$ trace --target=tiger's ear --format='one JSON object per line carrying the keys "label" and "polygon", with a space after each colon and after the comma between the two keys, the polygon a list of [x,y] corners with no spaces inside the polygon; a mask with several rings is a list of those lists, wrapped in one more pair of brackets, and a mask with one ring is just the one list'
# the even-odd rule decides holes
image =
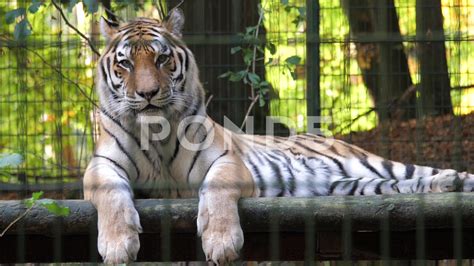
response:
{"label": "tiger's ear", "polygon": [[182,31],[184,24],[185,18],[184,20],[184,15],[183,11],[179,8],[173,8],[167,16],[163,21],[163,24],[166,29],[173,34],[180,38],[182,37]]}
{"label": "tiger's ear", "polygon": [[101,17],[100,24],[100,29],[102,34],[105,38],[106,39],[106,43],[109,43],[115,33],[117,33],[117,32],[119,25],[117,22],[104,18],[106,17]]}

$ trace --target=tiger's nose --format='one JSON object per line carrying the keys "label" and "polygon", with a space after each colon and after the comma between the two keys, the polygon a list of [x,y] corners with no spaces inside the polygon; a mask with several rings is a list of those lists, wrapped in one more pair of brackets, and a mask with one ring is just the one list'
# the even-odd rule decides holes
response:
{"label": "tiger's nose", "polygon": [[154,89],[156,90],[146,91],[136,91],[137,94],[142,97],[149,101],[159,92],[159,89]]}

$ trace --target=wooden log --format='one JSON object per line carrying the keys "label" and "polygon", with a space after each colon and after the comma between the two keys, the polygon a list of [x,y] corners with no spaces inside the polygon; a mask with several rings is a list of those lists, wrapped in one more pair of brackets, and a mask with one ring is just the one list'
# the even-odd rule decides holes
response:
{"label": "wooden log", "polygon": [[[311,198],[273,198],[241,199],[240,204],[241,223],[246,237],[242,258],[246,260],[292,260],[317,259],[376,259],[380,258],[415,259],[421,254],[430,259],[446,259],[455,257],[474,258],[474,193],[434,194],[346,197],[338,196]],[[41,207],[36,207],[19,223],[10,230],[7,235],[0,239],[0,263],[19,262],[98,261],[99,257],[96,251],[96,211],[89,202],[78,200],[67,200],[58,202],[69,207],[72,214],[63,218],[56,217]],[[141,236],[142,246],[138,259],[143,261],[203,260],[200,242],[196,235],[197,199],[168,200],[164,199],[136,200],[144,232]],[[27,209],[18,201],[0,201],[0,229],[4,228]],[[422,253],[416,251],[423,247]]]}

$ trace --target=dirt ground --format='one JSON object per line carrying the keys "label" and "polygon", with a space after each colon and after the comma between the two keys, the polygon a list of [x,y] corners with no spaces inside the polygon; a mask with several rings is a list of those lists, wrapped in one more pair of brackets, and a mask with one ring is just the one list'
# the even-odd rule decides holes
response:
{"label": "dirt ground", "polygon": [[355,132],[351,134],[337,137],[374,153],[393,160],[408,163],[413,163],[443,168],[451,168],[462,171],[474,172],[474,113],[462,116],[451,116],[451,115],[399,122],[388,123],[366,132]]}

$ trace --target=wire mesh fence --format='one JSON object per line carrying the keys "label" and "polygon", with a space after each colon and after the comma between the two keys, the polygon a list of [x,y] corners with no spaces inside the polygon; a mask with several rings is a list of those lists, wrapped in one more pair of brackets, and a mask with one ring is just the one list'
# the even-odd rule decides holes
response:
{"label": "wire mesh fence", "polygon": [[[264,98],[264,104],[250,110],[255,117],[257,134],[264,132],[266,115],[290,117],[299,133],[307,130],[307,115],[320,115],[331,119],[321,125],[324,132],[346,140],[390,159],[439,167],[474,171],[473,111],[474,107],[474,74],[469,65],[474,58],[474,0],[351,0],[289,1],[269,0],[199,1],[186,1],[182,7],[186,17],[184,40],[195,55],[200,71],[200,77],[209,98],[208,114],[221,124],[225,115],[239,126],[252,104],[252,91],[247,85],[218,77],[228,71],[239,71],[247,67],[240,53],[233,53],[232,48],[245,45],[241,35],[259,23],[258,4],[262,6],[264,13],[259,40],[274,45],[263,50],[264,56],[257,61],[256,72],[264,76],[271,86]],[[42,190],[57,198],[81,198],[81,178],[94,150],[98,132],[96,117],[97,96],[94,90],[95,69],[98,58],[87,43],[68,23],[90,38],[95,47],[104,48],[104,43],[99,34],[98,13],[105,12],[101,4],[97,14],[89,14],[88,6],[79,4],[68,10],[68,4],[62,6],[67,22],[53,5],[46,3],[34,14],[26,13],[32,32],[28,38],[17,39],[16,23],[0,22],[0,151],[3,155],[20,154],[24,161],[17,166],[0,168],[0,191],[2,199],[25,198],[30,191]],[[119,18],[126,20],[136,17],[158,17],[156,2],[139,1],[127,6],[118,0],[110,6]],[[0,18],[6,18],[9,11],[30,6],[29,1],[11,1],[0,2]],[[278,237],[273,235],[272,250],[278,250]]]}

